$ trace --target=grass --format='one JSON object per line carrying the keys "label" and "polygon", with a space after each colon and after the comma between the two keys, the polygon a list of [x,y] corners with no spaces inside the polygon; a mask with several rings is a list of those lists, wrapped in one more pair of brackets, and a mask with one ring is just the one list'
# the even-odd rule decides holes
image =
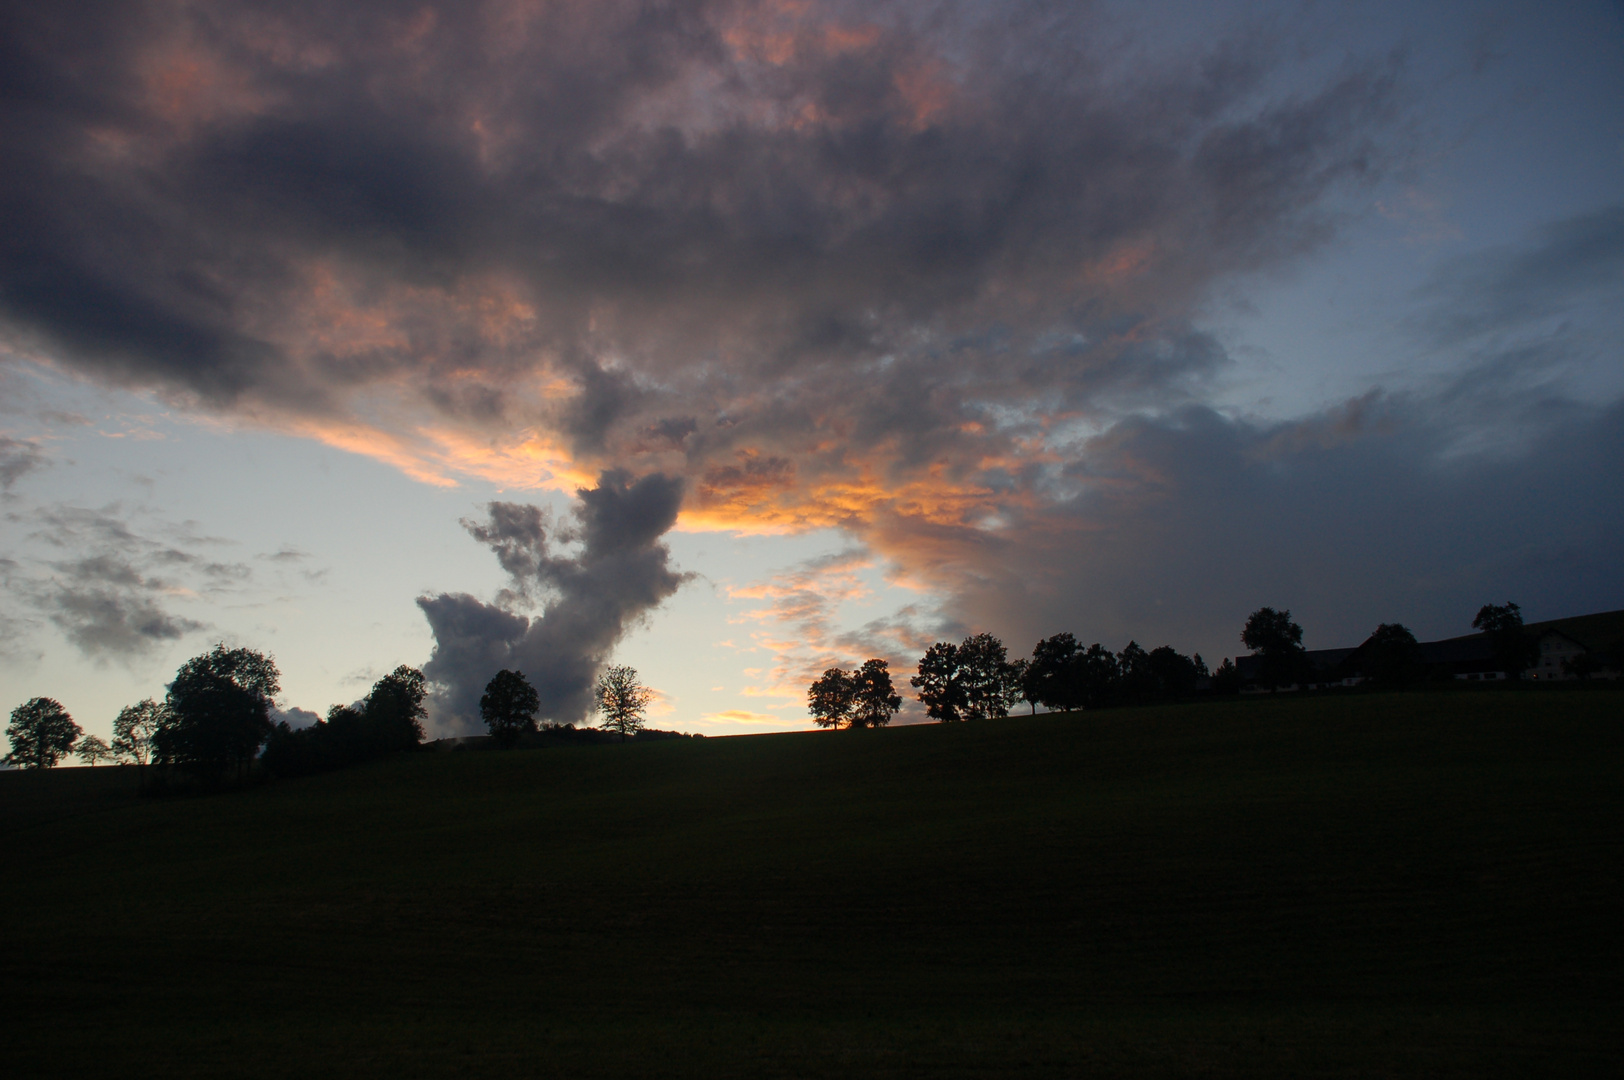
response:
{"label": "grass", "polygon": [[0,972],[10,1075],[200,1075],[809,1077],[1200,1076],[1567,1076],[1610,1073],[1624,1050],[1619,891],[1624,878],[1624,694],[1610,692],[1423,694],[1224,703],[897,729],[403,757],[365,768],[210,797],[137,799],[131,774],[114,768],[0,775]]}

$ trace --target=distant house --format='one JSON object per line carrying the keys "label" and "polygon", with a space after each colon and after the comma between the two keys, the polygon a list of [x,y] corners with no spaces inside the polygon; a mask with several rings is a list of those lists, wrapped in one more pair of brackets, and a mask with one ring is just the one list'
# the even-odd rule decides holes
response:
{"label": "distant house", "polygon": [[[1624,664],[1624,609],[1525,625],[1524,632],[1538,641],[1538,660],[1521,674],[1522,679],[1544,682],[1573,680],[1587,659],[1591,678],[1619,679]],[[1489,634],[1479,633],[1418,644],[1417,661],[1425,679],[1475,682],[1508,680]],[[1304,653],[1308,673],[1305,682],[1277,688],[1284,691],[1358,686],[1369,677],[1364,664],[1369,639],[1356,648],[1314,650]],[[1260,684],[1261,657],[1254,655],[1234,658],[1242,693],[1266,693],[1276,689]]]}
{"label": "distant house", "polygon": [[1262,658],[1256,655],[1235,657],[1236,669],[1242,692],[1248,694],[1267,693],[1277,689],[1281,691],[1315,690],[1356,685],[1363,680],[1359,673],[1348,670],[1348,661],[1358,650],[1354,648],[1307,650],[1304,655],[1306,671],[1305,681],[1275,688],[1263,685],[1259,681]]}
{"label": "distant house", "polygon": [[[1562,681],[1578,678],[1573,672],[1574,661],[1590,652],[1584,645],[1566,634],[1553,628],[1547,628],[1538,633],[1538,657],[1533,666],[1523,672],[1523,678],[1539,681]],[[1618,671],[1614,670],[1600,677],[1617,677]]]}
{"label": "distant house", "polygon": [[1465,681],[1502,681],[1509,677],[1499,660],[1491,638],[1488,634],[1480,633],[1466,636],[1420,643],[1418,660],[1427,677],[1435,679],[1450,678]]}

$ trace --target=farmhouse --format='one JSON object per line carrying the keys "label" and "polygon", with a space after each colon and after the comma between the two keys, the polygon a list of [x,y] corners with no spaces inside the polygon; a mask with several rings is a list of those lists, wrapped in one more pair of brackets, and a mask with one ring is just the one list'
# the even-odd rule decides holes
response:
{"label": "farmhouse", "polygon": [[[1571,681],[1582,678],[1619,679],[1624,665],[1624,609],[1524,625],[1524,631],[1538,651],[1533,664],[1519,673],[1522,679],[1543,682]],[[1418,644],[1416,663],[1422,680],[1503,681],[1510,677],[1488,634],[1479,633]],[[1367,638],[1359,647],[1307,651],[1304,655],[1306,675],[1305,682],[1277,688],[1284,691],[1358,686],[1372,675],[1367,669],[1371,640]],[[1271,688],[1260,683],[1261,658],[1255,655],[1234,658],[1243,693],[1267,693]]]}

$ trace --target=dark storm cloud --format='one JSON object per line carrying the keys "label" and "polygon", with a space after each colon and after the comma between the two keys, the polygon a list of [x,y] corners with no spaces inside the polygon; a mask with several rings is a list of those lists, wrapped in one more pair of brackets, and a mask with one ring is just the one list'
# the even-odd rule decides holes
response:
{"label": "dark storm cloud", "polygon": [[1194,407],[1164,418],[1127,420],[1094,440],[1073,471],[1081,492],[1051,513],[987,539],[958,585],[954,609],[969,625],[998,628],[1024,653],[1038,638],[1064,629],[1119,649],[1131,636],[1148,646],[1166,642],[1216,658],[1242,651],[1237,636],[1247,614],[1261,605],[1291,608],[1316,649],[1356,644],[1380,622],[1401,621],[1426,637],[1466,633],[1480,604],[1519,597],[1531,619],[1624,607],[1624,481],[1616,464],[1624,458],[1624,404],[1598,409],[1570,405],[1564,423],[1548,426],[1528,453],[1458,455],[1432,401],[1375,396],[1290,424],[1258,424]]}
{"label": "dark storm cloud", "polygon": [[[622,458],[649,425],[674,412],[736,420],[689,443],[690,454],[724,453],[743,443],[803,443],[831,424],[854,424],[866,442],[895,441],[904,463],[926,460],[984,402],[1075,408],[1114,388],[1160,381],[1159,352],[1181,350],[1188,305],[1216,275],[1278,261],[1325,237],[1325,194],[1369,177],[1383,160],[1378,136],[1395,100],[1390,70],[1357,66],[1304,93],[1264,94],[1277,55],[1244,34],[1162,68],[1109,76],[1090,7],[1049,5],[696,3],[478,4],[251,4],[7,5],[0,17],[10,83],[0,233],[0,309],[14,336],[106,378],[181,387],[218,406],[263,404],[312,415],[342,414],[347,393],[372,384],[396,385],[455,422],[477,427],[546,422],[588,458]],[[931,403],[906,429],[889,413],[852,409],[851,386],[882,360]],[[573,385],[574,396],[554,407],[514,401],[510,391],[540,366]],[[342,306],[374,304],[396,333],[345,339]],[[489,291],[497,281],[531,315],[493,330]]]}
{"label": "dark storm cloud", "polygon": [[[478,723],[478,701],[488,680],[501,668],[520,670],[538,691],[543,721],[568,724],[585,719],[590,709],[590,691],[599,667],[628,628],[678,589],[688,576],[669,568],[669,549],[659,540],[675,521],[682,497],[682,481],[655,473],[634,481],[627,472],[604,472],[595,488],[581,490],[570,520],[549,539],[546,514],[534,506],[497,502],[490,504],[487,522],[465,522],[473,537],[491,546],[513,582],[491,605],[465,594],[428,595],[417,600],[435,634],[435,649],[423,672],[437,689],[434,721],[445,731],[472,730]],[[542,613],[532,619],[508,609],[514,604],[542,602]],[[579,543],[579,550],[567,555],[554,545]]]}
{"label": "dark storm cloud", "polygon": [[[213,407],[348,421],[368,394],[395,394],[405,458],[417,424],[455,427],[481,448],[542,431],[587,468],[622,467],[605,478],[557,528],[533,508],[501,503],[472,528],[513,578],[495,605],[458,593],[424,597],[445,723],[467,723],[493,671],[518,666],[537,684],[552,719],[580,719],[592,673],[627,625],[678,587],[660,539],[686,490],[689,511],[715,526],[838,527],[947,594],[943,632],[993,627],[1016,643],[1058,630],[1232,653],[1232,626],[1260,603],[1292,607],[1320,645],[1395,618],[1450,633],[1454,611],[1522,589],[1576,605],[1617,594],[1617,415],[1540,382],[1578,345],[1542,324],[1618,287],[1624,227],[1618,208],[1553,226],[1535,243],[1447,269],[1426,297],[1417,350],[1463,348],[1475,357],[1466,376],[1409,397],[1377,393],[1292,424],[1226,416],[1204,405],[1229,356],[1195,314],[1235,274],[1279,267],[1328,240],[1354,194],[1406,154],[1402,65],[1353,57],[1329,74],[1246,28],[1154,62],[1134,63],[1092,6],[1061,3],[373,3],[0,5],[0,335],[100,378],[182,390]],[[870,637],[902,651],[905,631],[879,626]]]}

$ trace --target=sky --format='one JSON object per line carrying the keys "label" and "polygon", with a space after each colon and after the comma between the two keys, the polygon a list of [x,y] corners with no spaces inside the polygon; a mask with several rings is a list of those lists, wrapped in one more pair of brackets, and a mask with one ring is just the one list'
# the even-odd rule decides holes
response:
{"label": "sky", "polygon": [[808,728],[804,689],[823,669],[884,657],[902,687],[928,644],[991,631],[1020,656],[1046,635],[1233,657],[1246,614],[1263,605],[1290,609],[1311,649],[1355,645],[1380,622],[1402,622],[1423,639],[1467,633],[1478,606],[1514,600],[1532,620],[1624,608],[1624,3],[1575,3],[581,2],[71,2],[0,5],[0,710],[48,695],[105,738],[120,707],[162,694],[179,663],[220,641],[273,654],[294,723],[356,699],[399,663],[422,667],[432,683],[431,734],[475,733],[479,691],[500,667],[524,671],[554,722],[589,723],[591,679],[607,663],[631,664],[656,692],[651,725],[716,735]]}

